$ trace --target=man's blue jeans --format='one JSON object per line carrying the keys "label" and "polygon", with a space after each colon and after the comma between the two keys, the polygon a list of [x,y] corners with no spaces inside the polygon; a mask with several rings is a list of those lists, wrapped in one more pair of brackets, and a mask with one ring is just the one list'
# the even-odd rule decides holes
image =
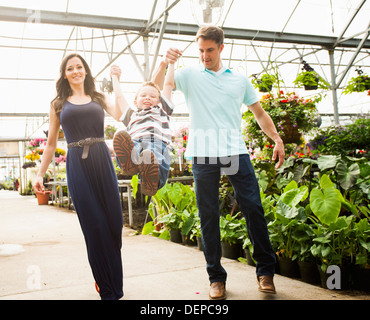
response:
{"label": "man's blue jeans", "polygon": [[[256,270],[257,276],[266,275],[274,276],[276,260],[269,238],[267,226],[261,202],[258,184],[253,167],[248,154],[240,155],[222,158],[194,158],[192,167],[194,178],[197,204],[201,223],[202,241],[210,282],[226,282],[227,274],[221,264],[222,248],[221,250],[219,220],[219,182],[221,173],[224,169],[233,187],[237,202],[242,213],[246,220],[247,230],[254,249],[253,258],[257,261]],[[228,159],[230,165],[225,165]]]}

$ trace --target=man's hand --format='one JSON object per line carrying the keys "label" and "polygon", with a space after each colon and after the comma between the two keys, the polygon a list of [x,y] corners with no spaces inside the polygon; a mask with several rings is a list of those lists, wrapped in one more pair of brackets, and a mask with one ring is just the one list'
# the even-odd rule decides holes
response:
{"label": "man's hand", "polygon": [[175,48],[171,48],[169,49],[168,49],[163,57],[163,61],[167,64],[171,64],[175,63],[182,54],[182,53],[179,49]]}
{"label": "man's hand", "polygon": [[278,156],[279,161],[276,165],[275,168],[277,169],[283,164],[285,157],[285,153],[284,144],[282,140],[280,138],[275,144],[275,146],[273,152],[272,160],[275,161]]}

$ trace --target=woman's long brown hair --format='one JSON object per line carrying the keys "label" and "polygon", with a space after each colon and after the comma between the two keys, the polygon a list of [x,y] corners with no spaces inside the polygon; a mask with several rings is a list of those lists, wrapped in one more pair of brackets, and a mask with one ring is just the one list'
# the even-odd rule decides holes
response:
{"label": "woman's long brown hair", "polygon": [[67,62],[72,58],[75,57],[79,58],[83,64],[86,72],[86,78],[85,76],[84,86],[85,94],[89,95],[93,101],[97,102],[103,109],[107,109],[106,108],[105,96],[101,93],[96,90],[95,83],[94,79],[91,74],[91,71],[87,63],[79,54],[74,53],[65,57],[62,62],[60,68],[60,76],[56,83],[56,89],[57,93],[55,98],[53,99],[51,103],[54,108],[55,112],[59,118],[61,112],[67,99],[72,95],[72,91],[68,81],[65,77],[65,71]]}

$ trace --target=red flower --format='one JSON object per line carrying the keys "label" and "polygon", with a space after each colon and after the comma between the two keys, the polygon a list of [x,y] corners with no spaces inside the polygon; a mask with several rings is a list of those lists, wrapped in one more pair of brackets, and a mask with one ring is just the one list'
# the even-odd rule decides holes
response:
{"label": "red flower", "polygon": [[289,101],[285,99],[284,99],[280,101],[283,103],[287,103]]}

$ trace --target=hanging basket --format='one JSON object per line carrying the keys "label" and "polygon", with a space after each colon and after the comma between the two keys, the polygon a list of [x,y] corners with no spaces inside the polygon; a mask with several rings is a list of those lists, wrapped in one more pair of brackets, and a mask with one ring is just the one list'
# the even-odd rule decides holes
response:
{"label": "hanging basket", "polygon": [[270,92],[272,89],[272,85],[269,86],[268,85],[265,89],[265,87],[261,87],[259,88],[259,92]]}
{"label": "hanging basket", "polygon": [[312,86],[308,85],[304,85],[304,89],[307,90],[317,90],[318,89],[318,85]]}
{"label": "hanging basket", "polygon": [[49,200],[49,198],[51,191],[46,191],[44,192],[36,192],[37,199],[38,201],[38,205],[47,205]]}
{"label": "hanging basket", "polygon": [[298,130],[299,128],[298,126],[294,126],[290,118],[289,117],[285,117],[284,119],[285,121],[285,125],[284,134],[282,137],[282,139],[285,144],[290,143],[295,143],[299,144],[301,140],[301,134]]}

